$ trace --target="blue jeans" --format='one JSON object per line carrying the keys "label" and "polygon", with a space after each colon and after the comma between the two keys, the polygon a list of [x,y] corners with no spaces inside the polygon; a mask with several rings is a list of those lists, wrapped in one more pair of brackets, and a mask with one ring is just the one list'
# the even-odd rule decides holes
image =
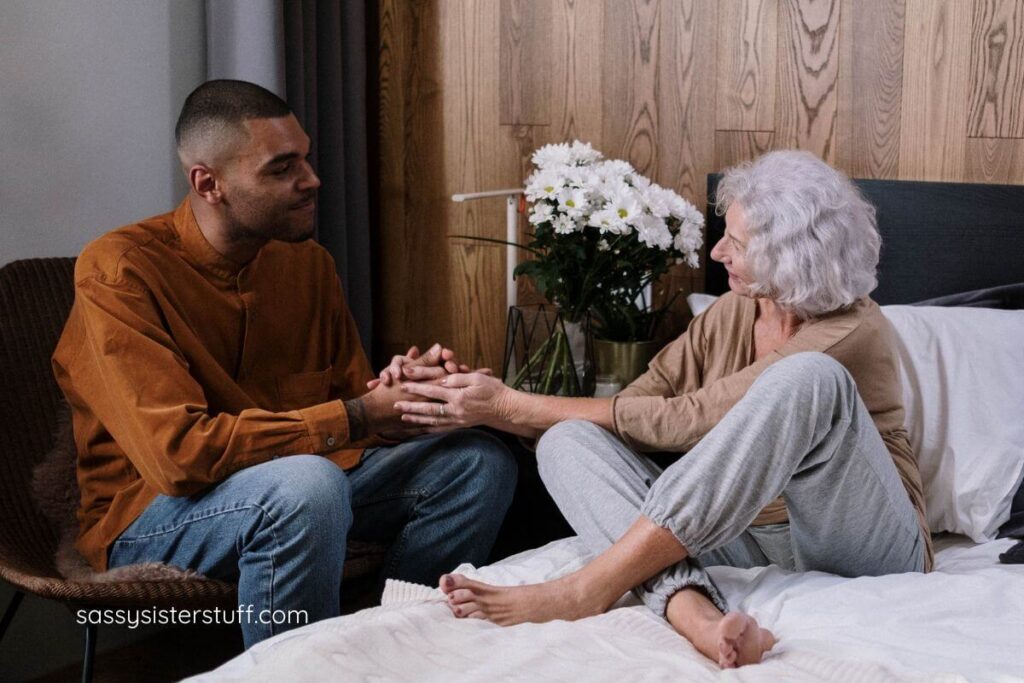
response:
{"label": "blue jeans", "polygon": [[[425,436],[393,446],[368,449],[360,465],[347,473],[319,455],[286,456],[239,471],[212,488],[193,497],[158,496],[109,548],[109,567],[157,561],[197,571],[209,577],[238,583],[241,626],[246,647],[285,630],[339,614],[340,588],[347,538],[390,544],[383,576],[435,586],[440,576],[462,562],[485,563],[513,495],[517,474],[515,462],[507,447],[492,435],[470,429],[444,434]],[[289,623],[282,616],[292,610],[303,610],[307,619]]]}

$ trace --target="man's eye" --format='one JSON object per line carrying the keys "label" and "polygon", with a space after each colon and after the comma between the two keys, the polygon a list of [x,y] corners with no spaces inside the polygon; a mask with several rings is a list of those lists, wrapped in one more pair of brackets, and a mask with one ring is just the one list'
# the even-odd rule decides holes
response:
{"label": "man's eye", "polygon": [[276,168],[271,171],[272,175],[278,176],[282,176],[286,174],[290,170],[290,166],[285,166]]}

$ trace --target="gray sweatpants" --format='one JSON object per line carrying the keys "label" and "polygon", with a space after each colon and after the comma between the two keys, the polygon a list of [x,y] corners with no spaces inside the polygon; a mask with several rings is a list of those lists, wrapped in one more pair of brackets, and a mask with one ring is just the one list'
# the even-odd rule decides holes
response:
{"label": "gray sweatpants", "polygon": [[[689,556],[634,589],[637,594],[655,613],[664,616],[668,599],[684,586],[700,586],[723,612],[729,611],[725,599],[703,567],[715,565],[749,567],[773,564],[795,571],[819,570],[849,577],[924,570],[924,546],[915,512],[889,453],[857,391],[854,380],[840,363],[822,353],[797,353],[772,364],[756,380],[745,395],[695,447],[663,471],[650,458],[637,454],[611,433],[588,422],[577,420],[560,423],[547,431],[537,445],[538,466],[543,481],[570,524],[595,555],[623,536],[641,514],[672,533],[687,550]],[[781,494],[787,503],[790,523],[759,527],[749,526],[762,509]]]}

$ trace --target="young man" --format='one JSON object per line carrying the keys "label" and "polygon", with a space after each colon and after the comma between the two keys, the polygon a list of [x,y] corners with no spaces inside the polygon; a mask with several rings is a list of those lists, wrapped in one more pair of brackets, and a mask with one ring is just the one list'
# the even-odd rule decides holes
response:
{"label": "young man", "polygon": [[[409,397],[395,381],[374,381],[329,254],[312,239],[318,178],[306,160],[311,143],[283,100],[257,85],[220,79],[202,84],[186,100],[175,130],[179,156],[189,182],[189,195],[175,211],[115,230],[88,245],[75,264],[76,301],[52,361],[57,379],[72,408],[82,496],[78,548],[97,570],[156,560],[239,583],[239,602],[257,616],[268,610],[303,610],[311,621],[337,615],[346,541],[348,537],[391,544],[384,575],[430,585],[459,563],[485,561],[515,488],[516,466],[506,447],[484,432],[462,431],[412,438],[393,405]],[[399,362],[429,367],[438,376],[459,367],[437,344],[420,358],[414,350]],[[289,627],[256,621],[242,624],[246,647]]]}

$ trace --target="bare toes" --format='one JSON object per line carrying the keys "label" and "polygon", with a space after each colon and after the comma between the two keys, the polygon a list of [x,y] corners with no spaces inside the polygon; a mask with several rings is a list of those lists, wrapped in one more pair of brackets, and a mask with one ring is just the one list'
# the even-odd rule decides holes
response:
{"label": "bare toes", "polygon": [[461,618],[468,617],[473,614],[482,614],[482,612],[477,604],[473,602],[464,603],[450,606],[453,613],[456,617]]}
{"label": "bare toes", "polygon": [[454,604],[458,604],[468,602],[474,600],[475,596],[471,590],[467,589],[453,589],[448,595],[449,601]]}

